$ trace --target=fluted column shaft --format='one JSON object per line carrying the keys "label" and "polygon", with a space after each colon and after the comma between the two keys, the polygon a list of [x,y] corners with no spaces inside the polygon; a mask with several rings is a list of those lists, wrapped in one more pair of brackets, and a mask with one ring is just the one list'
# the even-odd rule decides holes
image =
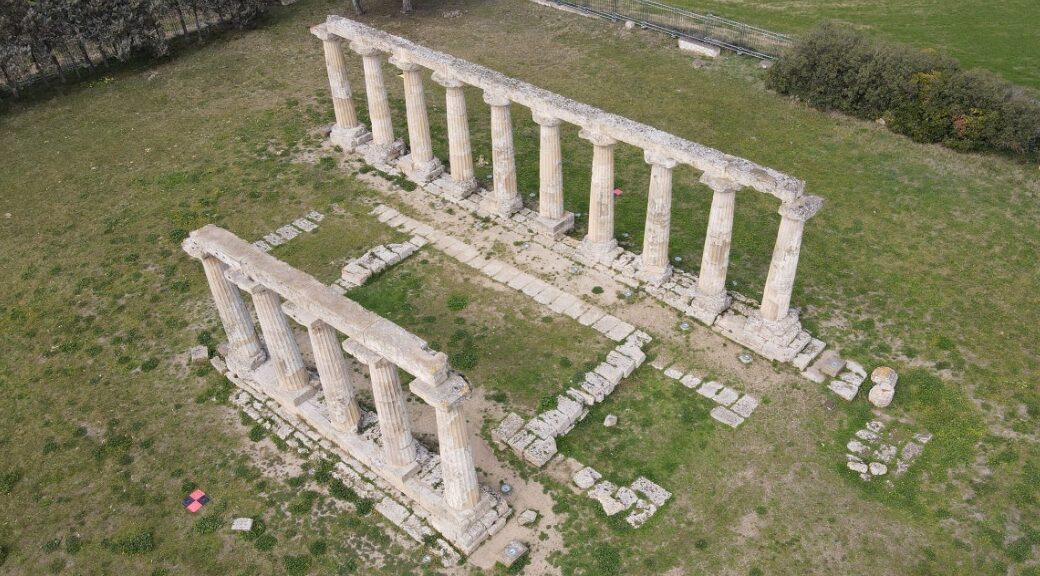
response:
{"label": "fluted column shaft", "polygon": [[670,226],[672,198],[674,160],[645,151],[644,160],[651,165],[651,174],[648,198],[648,204],[644,232],[644,243],[641,257],[640,276],[649,282],[660,283],[670,276],[671,270],[669,259]]}
{"label": "fluted column shaft", "polygon": [[366,93],[374,145],[388,147],[393,145],[394,139],[390,107],[384,82],[382,66],[383,54],[376,49],[361,45],[351,45],[353,49],[362,56],[366,88]]}
{"label": "fluted column shaft", "polygon": [[262,286],[252,290],[253,299],[260,325],[262,329],[269,352],[275,365],[279,386],[283,391],[295,391],[303,389],[309,384],[309,376],[287,317],[282,309],[280,297],[274,292]]}
{"label": "fluted column shaft", "polygon": [[805,220],[787,215],[781,210],[781,220],[762,299],[761,312],[763,319],[770,321],[782,320],[788,314],[799,258]]}
{"label": "fluted column shaft", "polygon": [[460,405],[444,407],[437,406],[435,410],[443,479],[445,500],[449,507],[456,510],[470,510],[479,502],[480,493],[470,439],[463,412]]}
{"label": "fluted column shaft", "polygon": [[385,460],[392,466],[402,467],[411,464],[416,459],[416,449],[404,396],[402,390],[397,366],[385,359],[381,358],[369,363],[369,368],[376,411],[378,416]]}
{"label": "fluted column shaft", "polygon": [[720,294],[724,295],[732,240],[732,234],[737,186],[728,182],[712,179],[701,179],[713,189],[713,195],[697,288],[700,295],[710,298],[717,298]]}
{"label": "fluted column shaft", "polygon": [[421,180],[427,181],[429,166],[434,160],[421,66],[398,57],[393,57],[390,61],[403,72],[407,122],[409,139],[409,158],[415,171],[423,173]]}
{"label": "fluted column shaft", "polygon": [[582,129],[580,136],[590,141],[594,146],[592,166],[588,234],[584,242],[587,250],[599,254],[612,251],[617,245],[614,233],[614,148],[616,142],[613,138]]}
{"label": "fluted column shaft", "polygon": [[463,196],[474,190],[477,186],[475,176],[468,120],[468,116],[463,82],[440,73],[433,73],[433,80],[445,88],[446,94],[446,106],[447,128],[449,147],[449,158],[450,176],[458,191]]}
{"label": "fluted column shaft", "polygon": [[351,381],[349,367],[343,355],[342,347],[337,331],[330,325],[320,320],[315,320],[308,328],[315,361],[329,414],[330,421],[335,428],[341,431],[357,432],[361,418],[361,413],[356,401],[354,388]]}
{"label": "fluted column shaft", "polygon": [[357,127],[359,123],[353,102],[351,88],[346,73],[347,67],[345,58],[342,49],[342,40],[335,36],[323,40],[323,45],[326,65],[335,112],[336,122],[337,127],[348,129]]}
{"label": "fluted column shaft", "polygon": [[248,369],[254,368],[264,360],[264,353],[255,329],[252,318],[239,289],[224,276],[228,266],[216,257],[205,255],[201,260],[216,307],[229,343],[229,359]]}
{"label": "fluted column shaft", "polygon": [[517,188],[514,147],[510,108],[510,102],[507,98],[491,93],[485,92],[484,99],[491,109],[492,150],[493,170],[493,190],[485,209],[502,217],[508,217],[523,206]]}
{"label": "fluted column shaft", "polygon": [[555,118],[536,115],[535,120],[540,126],[539,171],[539,215],[543,218],[550,220],[555,220],[564,216],[563,202],[562,163],[560,136],[560,120]]}

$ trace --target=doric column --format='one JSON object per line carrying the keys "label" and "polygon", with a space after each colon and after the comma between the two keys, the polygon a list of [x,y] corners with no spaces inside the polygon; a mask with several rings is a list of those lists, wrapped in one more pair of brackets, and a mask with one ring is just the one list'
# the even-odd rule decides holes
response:
{"label": "doric column", "polygon": [[673,159],[647,150],[643,153],[645,161],[651,165],[651,174],[644,234],[644,241],[639,272],[640,278],[652,284],[660,284],[670,277],[672,270],[669,260],[669,250],[673,170],[677,163]]}
{"label": "doric column", "polygon": [[260,325],[263,332],[270,356],[275,365],[279,388],[285,392],[294,392],[305,389],[309,383],[310,377],[307,371],[291,327],[282,307],[279,295],[264,286],[257,285],[251,291]]}
{"label": "doric column", "polygon": [[435,407],[439,447],[444,485],[444,494],[447,505],[456,510],[470,510],[480,501],[480,493],[470,439],[461,404],[452,405]]}
{"label": "doric column", "polygon": [[240,292],[239,288],[229,281],[225,275],[228,266],[216,257],[209,255],[202,255],[201,259],[214,301],[229,343],[228,364],[237,370],[250,370],[260,365],[266,358],[255,329],[252,318]]}
{"label": "doric column", "polygon": [[485,210],[502,217],[507,218],[522,207],[522,201],[517,189],[513,137],[510,110],[510,100],[503,96],[485,91],[484,100],[491,108],[492,151],[493,163],[493,190],[482,203],[481,207]]}
{"label": "doric column", "polygon": [[414,181],[423,183],[431,181],[443,172],[443,168],[439,160],[434,157],[433,152],[422,75],[422,66],[409,61],[404,56],[396,55],[389,61],[403,72],[408,136],[409,154],[400,159],[399,165],[408,177]]}
{"label": "doric column", "polygon": [[697,287],[691,292],[692,297],[691,306],[699,311],[695,316],[708,323],[713,322],[715,317],[729,306],[730,300],[725,288],[731,244],[736,192],[741,187],[729,180],[704,174],[700,181],[713,190],[713,194]]}
{"label": "doric column", "polygon": [[539,207],[538,228],[542,233],[555,238],[561,236],[573,227],[574,214],[564,210],[561,145],[560,140],[560,119],[533,109],[532,115],[535,122],[540,125],[539,172]]}
{"label": "doric column", "polygon": [[368,362],[374,400],[379,422],[385,460],[393,467],[406,467],[413,463],[416,457],[416,446],[411,431],[411,426],[399,376],[398,367],[384,358],[378,357]]}
{"label": "doric column", "polygon": [[382,54],[378,49],[354,42],[350,45],[353,50],[362,56],[366,86],[366,90],[372,133],[372,143],[365,152],[366,159],[373,163],[386,163],[398,157],[403,149],[403,142],[394,139],[390,108],[384,81],[382,67]]}
{"label": "doric column", "polygon": [[466,198],[477,188],[473,162],[467,110],[463,83],[447,74],[435,72],[431,78],[446,89],[446,108],[451,184],[451,193],[457,198]]}
{"label": "doric column", "polygon": [[618,246],[614,234],[614,146],[617,141],[606,135],[584,128],[580,133],[580,137],[590,141],[594,146],[593,154],[589,211],[588,233],[584,241],[584,249],[593,256],[600,257],[610,254]]}
{"label": "doric column", "polygon": [[324,26],[318,26],[311,30],[323,43],[326,65],[335,113],[336,122],[331,131],[330,140],[333,144],[338,145],[348,152],[353,152],[358,146],[371,140],[372,135],[358,119],[352,98],[352,92],[347,76],[347,67],[342,48],[343,39],[327,31]]}
{"label": "doric column", "polygon": [[804,196],[795,201],[782,203],[780,210],[781,221],[764,291],[761,308],[761,317],[767,321],[778,321],[784,319],[788,314],[799,259],[804,223],[817,212],[822,205],[822,199],[814,196]]}
{"label": "doric column", "polygon": [[320,320],[314,320],[308,324],[309,335],[321,384],[332,425],[340,431],[356,433],[360,425],[361,413],[356,401],[354,388],[351,382],[349,367],[344,357],[341,343],[337,331],[330,325]]}

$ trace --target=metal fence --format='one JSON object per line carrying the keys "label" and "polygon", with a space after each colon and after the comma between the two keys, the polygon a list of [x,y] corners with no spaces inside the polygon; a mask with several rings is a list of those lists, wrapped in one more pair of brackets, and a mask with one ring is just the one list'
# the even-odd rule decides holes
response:
{"label": "metal fence", "polygon": [[784,48],[792,44],[793,38],[787,35],[773,32],[710,14],[705,15],[650,0],[547,0],[553,3],[603,17],[615,21],[632,21],[643,27],[662,31],[676,37],[684,37],[758,58],[770,60],[776,59]]}

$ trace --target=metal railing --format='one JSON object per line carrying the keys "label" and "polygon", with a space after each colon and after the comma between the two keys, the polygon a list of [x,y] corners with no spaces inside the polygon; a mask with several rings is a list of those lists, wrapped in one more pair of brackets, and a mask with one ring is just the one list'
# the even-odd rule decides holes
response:
{"label": "metal railing", "polygon": [[697,13],[651,0],[547,0],[547,1],[615,21],[631,21],[642,27],[661,31],[676,37],[684,37],[757,58],[769,60],[776,59],[784,48],[792,44],[793,37],[713,15]]}

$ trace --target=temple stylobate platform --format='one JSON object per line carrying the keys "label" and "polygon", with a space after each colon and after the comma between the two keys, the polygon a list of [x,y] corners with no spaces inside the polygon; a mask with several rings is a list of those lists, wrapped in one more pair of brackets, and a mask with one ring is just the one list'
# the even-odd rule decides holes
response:
{"label": "temple stylobate platform", "polygon": [[[791,304],[805,223],[821,208],[822,198],[805,193],[805,183],[791,176],[545,90],[478,65],[415,44],[407,40],[341,17],[332,16],[311,30],[323,43],[336,117],[330,136],[331,142],[375,165],[396,170],[430,191],[456,198],[480,194],[479,211],[500,218],[509,218],[523,208],[517,182],[511,112],[514,104],[527,107],[540,128],[538,227],[541,232],[558,239],[573,227],[573,215],[563,207],[560,125],[565,122],[580,127],[580,137],[593,145],[588,230],[581,244],[584,257],[630,274],[648,287],[661,286],[675,273],[668,259],[672,194],[672,171],[682,164],[700,171],[700,181],[714,192],[699,273],[683,296],[683,311],[729,338],[771,359],[807,364],[824,346],[801,328],[797,310]],[[747,297],[727,293],[726,285],[737,192],[748,189],[774,196],[780,201],[780,226],[760,305],[753,306]],[[614,227],[614,147],[620,142],[641,148],[651,171],[643,249],[638,256],[618,247]],[[475,180],[464,89],[468,86],[481,90],[491,114],[493,184],[490,190],[480,190]],[[445,88],[449,151],[448,168],[433,155],[422,71]],[[407,145],[394,135],[383,72],[384,58],[402,72],[407,124]],[[349,85],[344,45],[361,57],[371,128],[358,119]]]}

